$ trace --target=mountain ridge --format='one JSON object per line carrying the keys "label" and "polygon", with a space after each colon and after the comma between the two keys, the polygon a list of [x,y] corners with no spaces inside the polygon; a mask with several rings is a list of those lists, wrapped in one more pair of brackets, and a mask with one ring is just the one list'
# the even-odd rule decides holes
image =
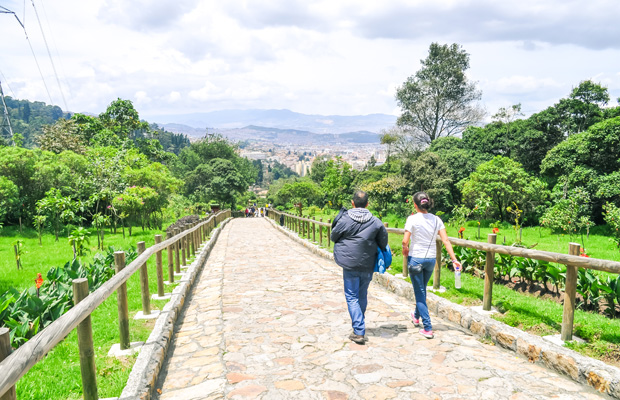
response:
{"label": "mountain ridge", "polygon": [[372,114],[347,116],[337,115],[304,114],[285,109],[251,109],[245,110],[231,109],[199,113],[194,113],[171,115],[159,115],[147,116],[147,119],[163,126],[168,126],[174,124],[184,125],[196,129],[239,129],[252,126],[281,129],[288,129],[312,132],[318,134],[338,134],[362,131],[377,133],[394,125],[397,117],[391,115],[376,113]]}

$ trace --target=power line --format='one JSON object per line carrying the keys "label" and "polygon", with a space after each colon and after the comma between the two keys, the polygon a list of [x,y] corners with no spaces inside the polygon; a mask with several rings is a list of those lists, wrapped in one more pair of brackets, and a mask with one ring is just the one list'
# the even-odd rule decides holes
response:
{"label": "power line", "polygon": [[0,5],[0,13],[11,14],[15,17],[18,22],[23,29],[32,54],[43,82],[43,84],[50,100],[50,104],[54,104],[53,100],[50,93],[41,69],[37,59],[33,48],[27,33],[25,26],[16,14],[16,13]]}
{"label": "power line", "polygon": [[3,73],[1,69],[0,71],[0,78],[2,78],[1,81],[4,81],[9,89],[13,97],[13,98],[17,98],[17,97],[11,86],[9,85],[8,80],[4,74]]}
{"label": "power line", "polygon": [[68,108],[66,100],[58,75],[47,41],[37,10],[35,5],[34,0],[31,0],[32,5],[43,37],[44,42],[54,73],[63,101],[66,110],[68,111]]}
{"label": "power line", "polygon": [[[51,36],[51,40],[55,51],[55,54],[60,63],[60,67],[61,77],[63,83],[68,91],[68,96],[71,101],[72,94],[70,82],[67,78],[66,69],[64,65],[63,60],[57,46],[53,31],[47,15],[43,0],[40,0],[41,6],[43,13],[45,19]],[[25,5],[25,0],[24,1],[24,7]]]}

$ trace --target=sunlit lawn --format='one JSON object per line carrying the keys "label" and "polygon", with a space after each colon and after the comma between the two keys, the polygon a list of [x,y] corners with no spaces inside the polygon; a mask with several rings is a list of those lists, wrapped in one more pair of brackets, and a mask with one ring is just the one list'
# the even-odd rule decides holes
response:
{"label": "sunlit lawn", "polygon": [[[33,284],[37,271],[44,275],[50,267],[63,265],[73,257],[73,253],[65,237],[56,242],[52,234],[43,235],[43,246],[39,246],[37,233],[27,229],[22,236],[15,229],[5,228],[0,237],[0,286],[3,292],[10,285],[21,289]],[[46,357],[34,366],[17,384],[17,398],[22,399],[81,399],[81,380],[76,330],[48,353]],[[96,357],[97,377],[100,398],[119,396],[126,383],[135,359],[131,357],[120,360],[106,356],[112,345],[119,342],[117,303],[116,295],[114,293],[91,314]],[[135,273],[127,282],[130,323],[131,341],[146,341],[152,329],[153,322],[139,321],[133,320],[133,315],[142,309],[140,290],[139,274]],[[120,230],[115,234],[106,233],[105,246],[113,245],[118,249],[134,248],[139,241],[145,241],[147,248],[154,243],[154,235],[165,233],[153,230],[133,229],[133,236],[123,238]],[[23,270],[16,271],[10,243],[18,237],[24,241]],[[157,292],[155,256],[148,262],[149,276],[149,287],[151,294]],[[96,252],[96,236],[92,236],[89,248],[93,251],[83,258],[87,262]],[[152,310],[162,309],[167,301],[151,301]],[[165,269],[167,264],[167,252],[163,251],[162,257]],[[172,292],[174,286],[166,286],[166,292]]]}

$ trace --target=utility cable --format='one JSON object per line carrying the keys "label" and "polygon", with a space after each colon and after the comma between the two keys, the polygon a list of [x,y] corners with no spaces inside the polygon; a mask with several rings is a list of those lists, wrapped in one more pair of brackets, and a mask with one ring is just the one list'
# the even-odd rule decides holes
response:
{"label": "utility cable", "polygon": [[66,100],[55,65],[50,51],[44,31],[35,5],[34,0],[31,0],[32,5],[43,37],[44,42],[54,73],[63,101],[66,111],[69,111]]}
{"label": "utility cable", "polygon": [[0,5],[0,13],[13,14],[16,19],[24,31],[25,36],[30,48],[39,72],[41,76],[44,86],[50,100],[50,104],[53,105],[54,103],[50,93],[41,69],[37,59],[33,48],[24,25],[17,15],[12,11]]}
{"label": "utility cable", "polygon": [[0,80],[6,84],[14,99],[16,99],[17,98],[11,86],[9,85],[8,80],[1,70],[0,71],[0,76],[2,79]]}
{"label": "utility cable", "polygon": [[[63,60],[58,49],[54,35],[52,30],[52,26],[49,21],[43,0],[40,0],[41,6],[43,13],[45,19],[48,27],[48,31],[50,32],[52,44],[56,54],[55,54],[60,64],[60,70],[62,82],[65,86],[68,91],[68,96],[71,101],[72,94],[70,82],[67,78],[66,72],[66,68],[64,66]],[[24,0],[24,6],[26,1]],[[68,109],[65,111],[69,111]]]}

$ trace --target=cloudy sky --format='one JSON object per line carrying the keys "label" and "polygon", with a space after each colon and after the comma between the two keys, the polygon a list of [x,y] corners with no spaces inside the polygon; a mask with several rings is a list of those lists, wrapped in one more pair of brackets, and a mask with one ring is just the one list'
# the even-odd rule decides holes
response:
{"label": "cloudy sky", "polygon": [[[497,0],[319,0],[239,0],[235,1],[195,0],[0,0],[0,6],[13,11],[23,23],[42,73],[38,69],[23,29],[12,14],[0,14],[0,77],[5,93],[16,98],[52,102],[64,109],[97,114],[118,97],[132,100],[141,116],[151,120],[159,114],[179,114],[227,109],[284,108],[303,113],[350,115],[381,113],[399,115],[394,95],[395,89],[420,68],[419,60],[426,57],[430,43],[460,43],[470,56],[469,76],[483,92],[482,102],[489,113],[520,102],[526,115],[539,111],[566,97],[581,80],[592,79],[608,87],[613,100],[620,97],[620,0],[522,0],[517,3]],[[49,47],[54,67],[46,50],[44,36]],[[37,14],[46,35],[41,34]]]}

